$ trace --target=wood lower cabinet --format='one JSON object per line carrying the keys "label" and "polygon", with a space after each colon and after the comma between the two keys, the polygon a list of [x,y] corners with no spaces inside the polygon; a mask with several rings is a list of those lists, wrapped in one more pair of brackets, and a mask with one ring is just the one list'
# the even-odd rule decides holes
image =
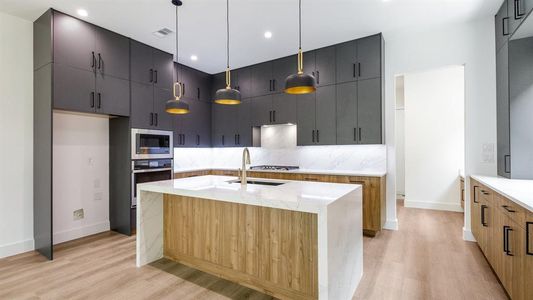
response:
{"label": "wood lower cabinet", "polygon": [[474,179],[471,179],[471,224],[472,232],[485,256],[511,299],[515,300],[528,299],[533,299],[533,252],[533,213],[528,211]]}
{"label": "wood lower cabinet", "polygon": [[[363,185],[363,231],[364,235],[372,237],[376,236],[383,228],[386,218],[386,176],[378,177],[356,176],[330,175],[315,174],[266,172],[248,171],[247,177],[289,180],[310,181],[338,183],[359,184]],[[238,176],[238,171],[232,170],[204,170],[200,171],[195,171],[179,173],[175,173],[174,178],[182,178],[207,175]]]}

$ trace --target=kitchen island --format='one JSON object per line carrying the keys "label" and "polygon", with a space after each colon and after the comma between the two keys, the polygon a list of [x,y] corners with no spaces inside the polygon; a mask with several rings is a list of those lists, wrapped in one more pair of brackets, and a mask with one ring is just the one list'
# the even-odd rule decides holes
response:
{"label": "kitchen island", "polygon": [[362,189],[360,185],[259,179],[248,178],[255,184],[241,185],[236,177],[211,175],[148,183],[138,185],[137,216],[137,266],[140,267],[164,257],[260,291],[282,299],[351,299],[362,276],[363,265],[362,214]]}

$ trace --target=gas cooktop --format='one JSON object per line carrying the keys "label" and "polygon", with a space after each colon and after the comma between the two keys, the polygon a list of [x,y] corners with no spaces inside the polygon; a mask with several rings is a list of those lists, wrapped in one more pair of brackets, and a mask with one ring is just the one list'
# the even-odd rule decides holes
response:
{"label": "gas cooktop", "polygon": [[260,165],[258,166],[253,166],[249,169],[254,170],[264,170],[283,171],[296,170],[300,168],[297,166],[285,166],[267,165]]}

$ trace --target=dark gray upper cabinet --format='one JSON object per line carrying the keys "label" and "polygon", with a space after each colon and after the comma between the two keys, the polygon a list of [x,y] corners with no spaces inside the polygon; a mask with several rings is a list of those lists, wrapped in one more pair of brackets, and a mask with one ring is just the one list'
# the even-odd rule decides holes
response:
{"label": "dark gray upper cabinet", "polygon": [[236,133],[237,134],[236,141],[236,145],[240,147],[252,147],[252,117],[251,113],[252,105],[252,99],[248,98],[249,99],[243,99],[241,104],[238,107],[238,129]]}
{"label": "dark gray upper cabinet", "polygon": [[168,53],[155,49],[153,49],[153,60],[154,76],[153,83],[154,81],[154,86],[165,89],[171,89],[173,82],[173,72],[174,68],[172,55]]}
{"label": "dark gray upper cabinet", "polygon": [[506,1],[508,8],[507,10],[509,19],[509,32],[512,33],[518,28],[527,15],[533,6],[532,5],[531,1],[521,0],[508,0]]}
{"label": "dark gray upper cabinet", "polygon": [[154,93],[152,84],[146,84],[134,82],[131,82],[131,108],[130,123],[133,128],[153,128],[154,124]]}
{"label": "dark gray upper cabinet", "polygon": [[152,84],[154,79],[152,53],[152,48],[134,40],[130,40],[131,62],[131,81],[147,84]]}
{"label": "dark gray upper cabinet", "polygon": [[96,60],[97,52],[95,51],[96,39],[96,27],[88,23],[64,14],[54,11],[53,14],[54,18],[53,21],[54,33],[53,38],[54,42],[53,55],[55,63],[90,71],[94,71],[96,66]]}
{"label": "dark gray upper cabinet", "polygon": [[357,113],[358,135],[358,144],[382,144],[382,115],[381,78],[374,78],[376,79],[360,80],[358,82],[357,95]]}
{"label": "dark gray upper cabinet", "polygon": [[211,96],[211,100],[213,100],[215,99],[215,95],[217,90],[222,89],[226,87],[225,78],[226,80],[225,73],[219,73],[214,75],[213,76],[212,81]]}
{"label": "dark gray upper cabinet", "polygon": [[174,147],[209,147],[211,144],[211,104],[203,101],[185,99],[184,101],[189,104],[190,112],[189,114],[173,116],[174,122]]}
{"label": "dark gray upper cabinet", "polygon": [[112,115],[125,116],[129,116],[130,112],[130,81],[123,79],[101,74],[97,74],[96,81],[96,88],[95,111],[99,113]]}
{"label": "dark gray upper cabinet", "polygon": [[315,94],[306,94],[302,95],[297,95],[297,143],[299,146],[314,145],[316,141],[316,103]]}
{"label": "dark gray upper cabinet", "polygon": [[336,145],[336,111],[335,86],[325,86],[317,88],[316,95],[316,144],[323,145]]}
{"label": "dark gray upper cabinet", "polygon": [[96,65],[97,73],[108,75],[129,80],[130,71],[129,64],[129,39],[120,35],[104,29],[98,28],[96,38]]}
{"label": "dark gray upper cabinet", "polygon": [[382,38],[381,34],[380,34],[358,39],[357,42],[357,56],[358,68],[357,72],[359,80],[362,80],[380,77],[381,75],[381,46]]}
{"label": "dark gray upper cabinet", "polygon": [[271,94],[274,92],[273,87],[272,66],[272,62],[266,62],[264,63],[258,64],[251,67],[252,85],[252,90],[251,97],[255,97],[260,96]]}
{"label": "dark gray upper cabinet", "polygon": [[232,87],[240,91],[242,100],[243,99],[252,97],[252,71],[250,67],[246,67],[235,70],[231,72],[232,76]]}
{"label": "dark gray upper cabinet", "polygon": [[178,80],[182,83],[183,91],[183,95],[186,99],[190,99],[207,101],[211,101],[211,82],[210,75],[183,65],[179,65],[179,68],[177,63],[174,63],[174,80]]}
{"label": "dark gray upper cabinet", "polygon": [[284,90],[286,77],[287,78],[289,75],[297,73],[297,55],[286,57],[275,60],[272,63],[272,76],[273,74],[272,91],[275,93],[282,93]]}
{"label": "dark gray upper cabinet", "polygon": [[272,102],[272,95],[266,95],[264,96],[256,97],[252,98],[251,103],[252,126],[258,126],[265,125],[273,123]]}
{"label": "dark gray upper cabinet", "polygon": [[510,169],[510,125],[509,92],[509,65],[508,58],[509,53],[508,44],[504,43],[500,50],[497,52],[496,59],[496,74],[497,80],[496,84],[497,96],[497,165],[498,175],[509,178],[511,174]]}
{"label": "dark gray upper cabinet", "polygon": [[[336,80],[336,70],[335,66],[336,62],[336,55],[335,46],[323,48],[314,51],[315,62],[314,67],[315,72],[314,76],[316,77],[318,87],[319,86],[324,86],[328,85],[335,84]],[[306,55],[304,55],[304,68],[308,68],[305,62]]]}
{"label": "dark gray upper cabinet", "polygon": [[236,136],[238,131],[239,121],[238,123],[239,110],[239,106],[228,105],[224,105],[212,104],[213,118],[213,127],[212,142],[213,146],[218,147],[233,147],[237,146],[237,140]]}
{"label": "dark gray upper cabinet", "polygon": [[157,129],[164,130],[173,130],[172,115],[165,111],[165,105],[168,100],[171,99],[172,95],[171,91],[167,89],[163,89],[155,87],[153,89],[153,100],[154,106],[153,110],[154,116],[153,126]]}
{"label": "dark gray upper cabinet", "polygon": [[347,82],[336,86],[336,116],[337,130],[336,135],[337,139],[337,143],[342,145],[357,144],[358,142],[357,131],[357,82]]}
{"label": "dark gray upper cabinet", "polygon": [[357,54],[357,41],[350,41],[335,46],[336,54],[336,82],[341,83],[353,81],[357,80],[358,73]]}
{"label": "dark gray upper cabinet", "polygon": [[297,122],[297,96],[284,93],[280,93],[272,95],[272,123],[277,124],[285,124],[289,123],[294,124]]}
{"label": "dark gray upper cabinet", "polygon": [[496,50],[499,50],[508,39],[510,33],[508,13],[508,8],[507,1],[508,0],[504,1],[495,17],[495,32],[496,46]]}
{"label": "dark gray upper cabinet", "polygon": [[90,113],[95,111],[96,98],[95,91],[95,77],[94,72],[86,70],[70,67],[66,65],[54,64],[53,67],[53,108],[81,112],[88,112]]}

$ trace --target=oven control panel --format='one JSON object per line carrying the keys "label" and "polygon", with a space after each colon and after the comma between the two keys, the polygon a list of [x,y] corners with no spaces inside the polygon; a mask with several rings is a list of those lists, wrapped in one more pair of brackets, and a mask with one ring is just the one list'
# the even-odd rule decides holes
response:
{"label": "oven control panel", "polygon": [[152,159],[150,160],[139,160],[133,161],[133,170],[141,170],[154,169],[171,168],[172,166],[172,159]]}

